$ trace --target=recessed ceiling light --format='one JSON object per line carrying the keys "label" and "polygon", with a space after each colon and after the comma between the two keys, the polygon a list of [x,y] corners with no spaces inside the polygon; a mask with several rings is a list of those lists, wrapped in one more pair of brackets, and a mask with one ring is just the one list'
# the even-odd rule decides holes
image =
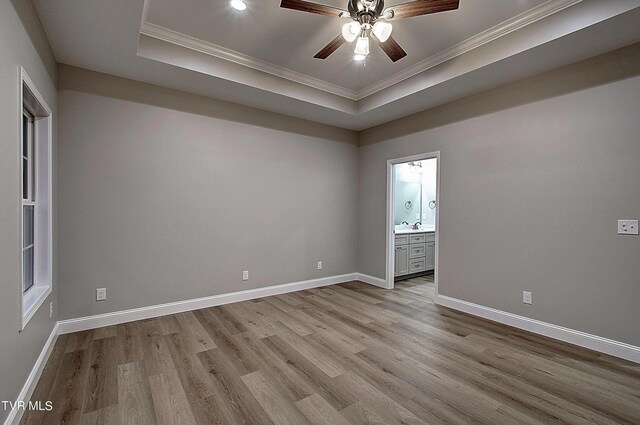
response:
{"label": "recessed ceiling light", "polygon": [[358,61],[362,61],[367,57],[364,55],[356,54],[355,56],[354,54],[354,60]]}
{"label": "recessed ceiling light", "polygon": [[230,0],[229,4],[230,4],[231,7],[239,11],[244,11],[247,7],[247,6],[244,1],[240,0]]}

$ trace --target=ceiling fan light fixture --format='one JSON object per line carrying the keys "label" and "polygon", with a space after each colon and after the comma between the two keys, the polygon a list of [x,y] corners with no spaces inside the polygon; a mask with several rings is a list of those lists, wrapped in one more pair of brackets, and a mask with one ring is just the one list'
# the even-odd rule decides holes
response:
{"label": "ceiling fan light fixture", "polygon": [[393,27],[390,23],[383,22],[377,21],[373,26],[373,32],[380,42],[386,42],[390,37],[392,33]]}
{"label": "ceiling fan light fixture", "polygon": [[365,36],[358,38],[354,52],[357,55],[361,55],[366,56],[369,54],[370,50],[369,42],[369,38]]}
{"label": "ceiling fan light fixture", "polygon": [[343,25],[342,30],[342,35],[345,40],[350,43],[356,40],[361,31],[360,24],[354,21]]}
{"label": "ceiling fan light fixture", "polygon": [[234,9],[240,11],[244,11],[247,7],[246,3],[242,0],[230,0],[229,3],[230,6]]}

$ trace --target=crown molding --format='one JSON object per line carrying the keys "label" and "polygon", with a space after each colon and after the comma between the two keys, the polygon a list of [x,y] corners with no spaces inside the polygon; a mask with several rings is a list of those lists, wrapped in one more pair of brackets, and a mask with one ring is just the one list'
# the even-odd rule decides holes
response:
{"label": "crown molding", "polygon": [[140,34],[154,38],[215,57],[263,72],[320,90],[353,100],[357,100],[357,92],[343,87],[326,82],[286,68],[275,65],[218,45],[198,39],[182,33],[148,22],[143,22],[140,30]]}
{"label": "crown molding", "polygon": [[356,100],[360,100],[392,86],[416,75],[482,46],[508,34],[516,31],[579,3],[584,0],[550,0],[469,38],[453,46],[415,64],[379,82],[366,87],[358,92]]}
{"label": "crown molding", "polygon": [[359,91],[352,90],[317,79],[287,68],[281,67],[241,53],[149,22],[145,19],[141,25],[140,34],[151,37],[225,60],[320,90],[352,100],[358,101],[457,57],[568,8],[582,2],[584,0],[550,0],[522,13],[415,64]]}

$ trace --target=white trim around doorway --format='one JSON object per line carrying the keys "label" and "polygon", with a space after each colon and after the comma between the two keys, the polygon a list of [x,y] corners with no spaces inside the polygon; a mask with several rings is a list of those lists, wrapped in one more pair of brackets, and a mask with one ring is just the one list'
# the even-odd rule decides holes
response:
{"label": "white trim around doorway", "polygon": [[440,224],[439,226],[440,214],[441,186],[440,182],[441,170],[440,151],[429,153],[421,154],[400,158],[387,160],[387,210],[386,215],[387,219],[386,230],[386,269],[385,288],[390,289],[394,289],[394,276],[395,260],[394,256],[395,224],[394,210],[395,200],[395,179],[394,166],[403,163],[433,159],[437,159],[436,176],[436,206],[435,229],[436,242],[435,247],[434,294],[434,300],[438,295],[439,254],[440,236],[439,238]]}

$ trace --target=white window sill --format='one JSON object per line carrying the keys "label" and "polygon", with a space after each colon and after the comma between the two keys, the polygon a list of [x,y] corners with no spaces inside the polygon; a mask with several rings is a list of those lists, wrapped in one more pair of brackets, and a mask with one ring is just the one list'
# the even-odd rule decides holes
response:
{"label": "white window sill", "polygon": [[47,298],[52,293],[51,285],[43,286],[45,285],[38,285],[33,287],[25,294],[23,294],[22,301],[22,323],[21,330],[24,329],[29,321],[35,314]]}

